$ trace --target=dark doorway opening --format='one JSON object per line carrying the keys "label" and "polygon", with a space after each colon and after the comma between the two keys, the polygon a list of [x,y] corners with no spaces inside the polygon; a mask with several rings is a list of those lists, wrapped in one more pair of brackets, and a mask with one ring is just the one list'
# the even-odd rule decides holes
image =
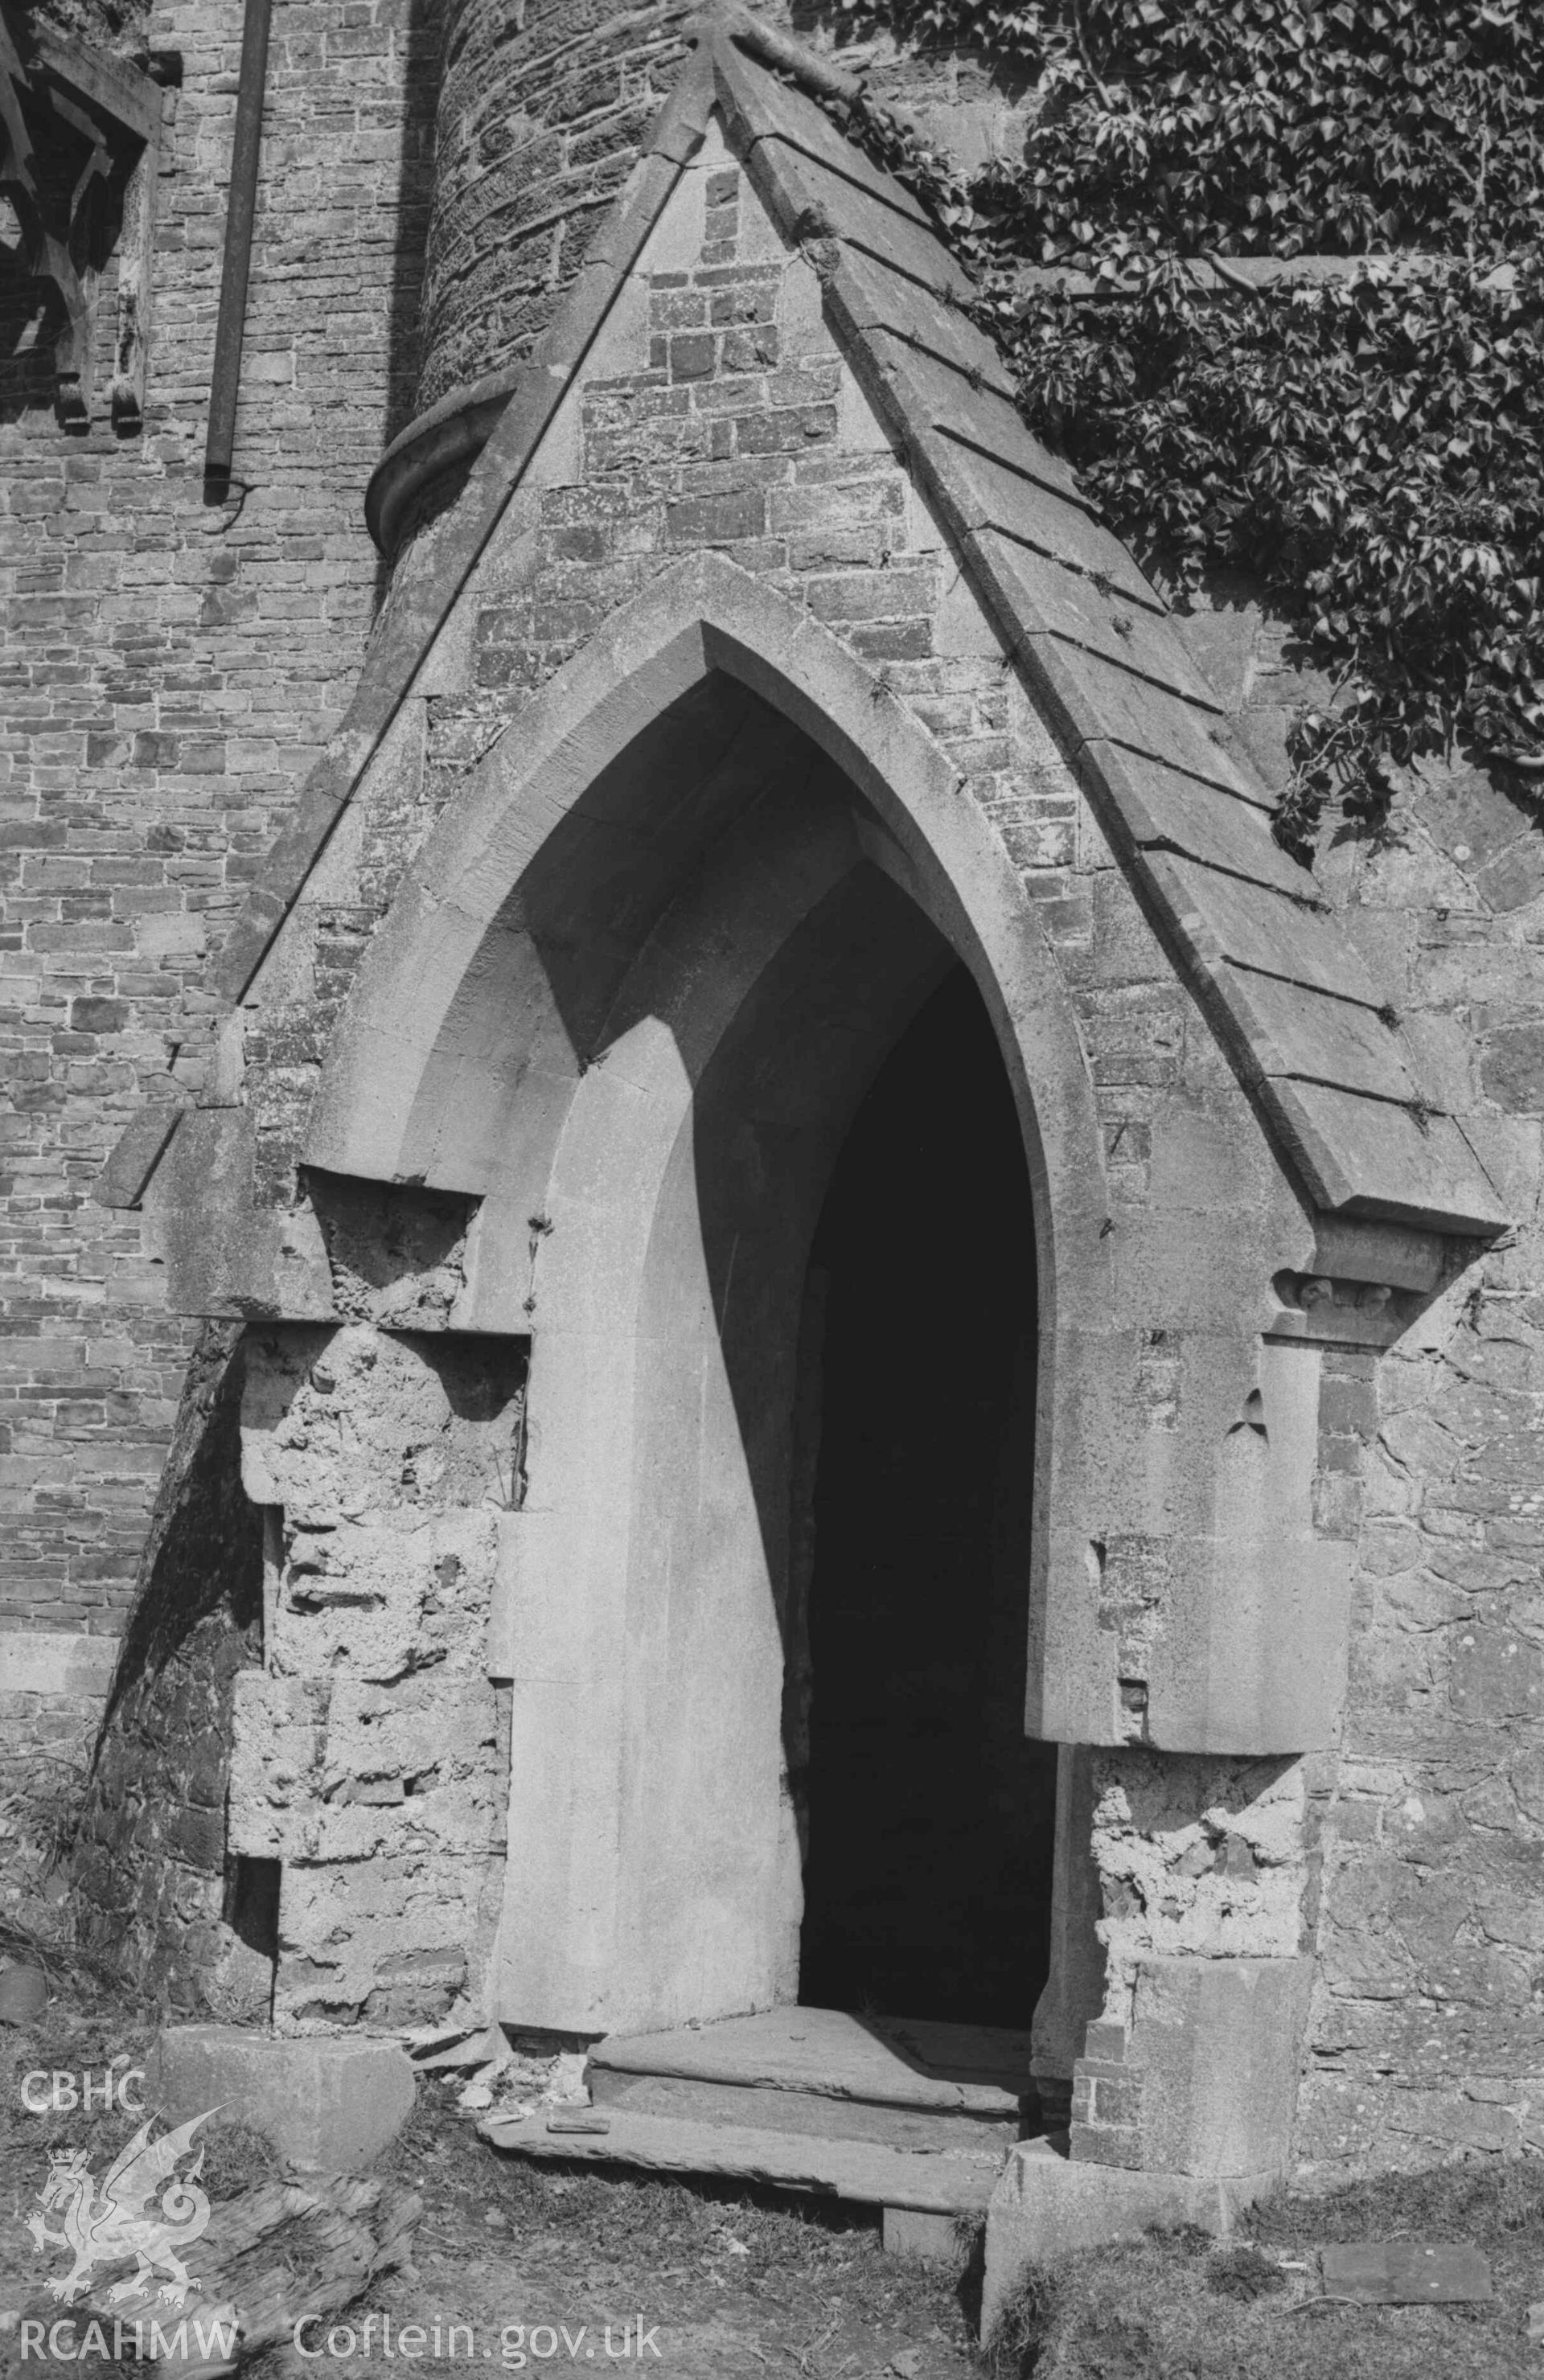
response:
{"label": "dark doorway opening", "polygon": [[808,1620],[812,1693],[808,1714],[808,1829],[799,1998],[806,2005],[1002,2026],[1027,2026],[1048,1969],[1055,1750],[1023,1736],[1037,1339],[1035,1263],[1029,1184],[1016,1111],[990,1021],[969,976],[956,966],[903,1035],[859,1108],[830,1184],[812,1248],[810,1310],[823,1315],[818,1344],[803,1359],[821,1367]]}

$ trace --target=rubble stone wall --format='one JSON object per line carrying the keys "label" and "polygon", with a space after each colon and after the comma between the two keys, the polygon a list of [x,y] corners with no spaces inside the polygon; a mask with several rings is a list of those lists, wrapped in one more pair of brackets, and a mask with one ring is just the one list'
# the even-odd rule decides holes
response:
{"label": "rubble stone wall", "polygon": [[[0,1621],[111,1631],[127,1613],[193,1332],[171,1315],[137,1221],[87,1203],[104,1152],[147,1099],[209,1081],[214,1014],[203,963],[350,690],[380,584],[359,503],[376,455],[414,408],[526,349],[582,256],[588,197],[621,178],[677,31],[670,0],[636,13],[623,55],[607,56],[604,11],[560,72],[574,8],[464,9],[440,124],[464,171],[435,231],[432,352],[420,382],[416,316],[439,32],[430,0],[308,0],[276,20],[233,504],[205,508],[200,474],[240,7],[157,8],[148,39],[183,59],[163,162],[147,430],[119,445],[103,422],[73,442],[12,389],[0,418],[8,940],[0,1034],[13,1081],[0,1465]],[[1544,1128],[1544,847],[1535,820],[1477,771],[1412,771],[1387,831],[1327,840],[1318,869],[1519,1220],[1519,1231],[1413,1319],[1391,1352],[1328,1350],[1321,1364],[1318,1525],[1356,1552],[1351,1679],[1339,1764],[1293,1765],[1264,1779],[1112,1752],[1092,1801],[1105,1944],[1126,2008],[1092,2011],[1091,2061],[1114,2070],[1141,2030],[1144,1974],[1156,2041],[1173,1961],[1269,1967],[1285,1987],[1315,1951],[1297,2145],[1308,2169],[1544,2146],[1539,1865],[1544,1837],[1544,1607],[1538,1585],[1544,1330],[1538,1204]],[[721,164],[708,249],[655,264],[639,355],[570,404],[571,458],[522,492],[467,605],[463,667],[445,665],[362,792],[343,858],[310,886],[286,947],[287,983],[252,1021],[246,1055],[264,1196],[287,1203],[330,1030],[407,861],[494,740],[610,613],[686,552],[715,552],[807,606],[947,747],[1033,896],[1072,996],[1100,1106],[1112,1212],[1137,1211],[1166,1182],[1175,1103],[1212,1136],[1218,1242],[1261,1208],[1256,1125],[1055,747],[961,592],[957,565],[857,404],[812,306],[783,314],[734,171]],[[235,1387],[191,1384],[219,1524],[152,1540],[145,1610],[182,1616],[122,1687],[103,1750],[81,1868],[99,1940],[152,1976],[226,1973],[225,1847],[216,1842],[228,1700],[238,1679],[239,1859],[283,1861],[278,2006],[286,2023],[432,2012],[486,1957],[499,1829],[499,1703],[482,1652],[517,1378],[468,1455],[446,1364],[424,1351],[449,1307],[416,1243],[402,1306],[334,1245],[334,1322],[271,1328],[253,1354],[248,1489],[272,1512],[261,1670],[254,1505],[235,1506]],[[1201,613],[1185,632],[1262,767],[1281,769],[1284,722],[1308,689],[1278,633],[1243,601]],[[1183,1308],[1154,1320],[1132,1442],[1174,1427],[1184,1354]],[[406,1438],[374,1446],[363,1506],[346,1509],[344,1445],[372,1444],[388,1378],[447,1467],[428,1483]],[[999,117],[1005,99],[941,63],[894,70],[886,95]],[[1121,2157],[1131,2078],[1086,2070],[1080,2113],[1090,2154]],[[1135,1540],[1106,1574],[1111,1622],[1138,1646],[1150,1621]],[[494,54],[531,76],[523,129],[478,101]],[[539,223],[530,187],[559,171],[571,214]],[[470,229],[455,212],[480,176],[491,211]],[[507,285],[492,270],[502,225],[517,261]],[[431,1871],[456,1879],[449,1926]],[[455,1758],[427,1762],[452,1713]]]}
{"label": "rubble stone wall", "polygon": [[[160,1268],[146,1259],[136,1218],[93,1208],[89,1191],[123,1127],[147,1102],[208,1087],[219,1005],[204,990],[207,961],[349,698],[383,579],[363,523],[362,492],[383,449],[432,395],[525,350],[549,317],[603,210],[590,202],[626,175],[680,46],[681,0],[624,12],[569,0],[447,7],[445,0],[297,0],[273,24],[232,501],[205,506],[201,471],[242,23],[241,0],[131,7],[113,0],[48,0],[38,18],[116,53],[145,47],[169,63],[153,261],[147,415],[140,436],[115,439],[106,414],[114,310],[100,308],[95,416],[85,437],[60,432],[31,354],[0,364],[0,859],[8,935],[0,965],[0,1062],[14,1091],[6,1128],[0,1391],[0,1628],[117,1633],[125,1619],[194,1334],[166,1310]],[[880,43],[884,92],[938,109],[990,99],[989,79],[967,62],[903,59]],[[440,125],[445,164],[429,316],[434,358],[421,370],[420,307],[441,63],[449,18],[454,41]],[[858,59],[841,9],[822,5],[800,18],[803,34]],[[492,210],[465,257],[455,227],[475,185]],[[553,141],[568,160],[557,202],[547,186]],[[537,201],[553,218],[534,232],[523,221]]]}
{"label": "rubble stone wall", "polygon": [[379,2027],[438,2017],[467,1986],[480,1988],[497,1914],[507,1799],[508,1694],[489,1678],[489,1619],[504,1528],[517,1499],[526,1350],[522,1342],[434,1332],[401,1334],[355,1323],[261,1328],[250,1335],[243,1422],[243,1475],[249,1497],[269,1513],[264,1664],[238,1680],[231,1784],[231,1852],[282,1863],[273,2017],[282,2031],[361,2021]]}
{"label": "rubble stone wall", "polygon": [[1455,2151],[1544,2151],[1544,1518],[1539,1500],[1544,1425],[1544,1236],[1538,1215],[1544,1093],[1544,842],[1535,820],[1477,771],[1430,771],[1409,778],[1386,840],[1363,839],[1325,854],[1321,870],[1380,963],[1429,1067],[1468,1107],[1477,1143],[1518,1219],[1516,1234],[1481,1260],[1386,1357],[1353,1425],[1364,1442],[1348,1706],[1337,1791],[1326,1825],[1321,1962],[1303,2100],[1303,2155],[1325,2168],[1357,2161],[1416,2165]]}
{"label": "rubble stone wall", "polygon": [[[1319,1796],[1317,1976],[1299,2107],[1299,2156],[1318,2174],[1368,2164],[1416,2166],[1448,2155],[1544,2150],[1544,1524],[1539,1487],[1544,1434],[1544,1243],[1538,1212],[1544,1135],[1544,845],[1535,811],[1473,765],[1430,761],[1403,772],[1386,827],[1325,832],[1315,871],[1393,1000],[1439,1096],[1457,1112],[1518,1221],[1515,1232],[1476,1263],[1381,1356],[1342,1354],[1323,1411],[1324,1488],[1356,1542],[1351,1662],[1342,1753]],[[1330,692],[1243,589],[1185,623],[1186,639],[1234,710],[1240,733],[1274,783],[1286,782],[1285,737],[1295,707]]]}

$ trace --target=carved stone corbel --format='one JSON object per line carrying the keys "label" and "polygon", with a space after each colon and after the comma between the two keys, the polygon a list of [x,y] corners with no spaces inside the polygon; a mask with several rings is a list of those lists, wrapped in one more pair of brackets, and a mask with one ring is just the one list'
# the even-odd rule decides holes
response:
{"label": "carved stone corbel", "polygon": [[129,65],[41,29],[21,39],[0,0],[0,195],[9,200],[19,230],[19,243],[0,256],[45,288],[47,310],[64,316],[54,334],[55,403],[61,426],[83,431],[90,423],[98,299],[103,268],[115,247],[118,256],[117,308],[111,396],[114,426],[125,433],[139,430],[142,418],[154,205],[163,113],[163,91],[156,80]]}
{"label": "carved stone corbel", "polygon": [[1440,1234],[1376,1222],[1319,1218],[1311,1269],[1303,1272],[1283,1271],[1271,1283],[1278,1308],[1266,1333],[1267,1339],[1379,1353],[1396,1343],[1472,1253],[1468,1245]]}

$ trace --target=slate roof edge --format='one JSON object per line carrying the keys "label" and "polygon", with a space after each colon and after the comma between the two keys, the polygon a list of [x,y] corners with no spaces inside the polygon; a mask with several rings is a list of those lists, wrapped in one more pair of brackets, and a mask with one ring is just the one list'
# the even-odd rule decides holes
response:
{"label": "slate roof edge", "polygon": [[[277,839],[211,974],[212,987],[233,1005],[242,998],[491,538],[542,433],[704,131],[716,96],[729,117],[744,115],[736,67],[747,51],[822,95],[851,102],[860,87],[756,23],[736,0],[718,0],[691,27],[698,42],[663,110],[650,144],[534,358],[517,377],[470,478],[482,501],[449,516],[431,577],[387,609],[366,657],[348,712],[307,780],[296,813]],[[906,389],[882,364],[855,307],[841,305],[841,227],[788,222],[788,206],[762,188],[779,220],[818,267],[853,367],[908,455],[960,549],[989,613],[1070,741],[1074,760],[1182,973],[1223,1027],[1224,1040],[1314,1202],[1330,1212],[1373,1212],[1468,1236],[1495,1234],[1508,1220],[1477,1159],[1474,1175],[1491,1194],[1462,1200],[1360,1189],[1287,1077],[1268,1074],[1251,1045],[1252,1019],[1233,1010],[1226,978],[1205,963],[1140,840],[1125,820],[1122,785],[1101,764],[1100,739],[1119,744],[1120,729],[1100,719],[1100,679],[1087,654],[1018,613],[980,539],[988,524],[969,521],[953,503],[930,408],[908,405]],[[140,1196],[171,1139],[177,1115],[164,1135],[147,1131],[111,1160],[93,1195],[113,1205],[138,1203],[125,1193],[154,1138],[161,1141],[138,1185]],[[936,241],[940,261],[920,260],[937,307],[946,308],[961,278],[940,234],[897,208],[910,240]],[[873,208],[873,166],[850,176],[829,161],[823,130],[803,156]],[[765,185],[788,132],[752,127],[746,169]],[[1086,498],[1063,487],[1066,468],[1044,454],[1046,497],[1089,512]],[[1236,754],[1205,764],[1225,792],[1255,773]],[[1288,904],[1281,886],[1251,881],[1251,890]],[[456,407],[435,425],[455,441]],[[1442,1111],[1421,1101],[1420,1129]],[[1193,712],[1194,698],[1176,692],[1165,698]],[[857,253],[872,257],[859,220]],[[1330,1080],[1332,1097],[1357,1098]],[[1465,1144],[1458,1121],[1441,1116]]]}
{"label": "slate roof edge", "polygon": [[[1336,1082],[1332,1074],[1280,1074],[1261,1062],[1255,1023],[1236,998],[1225,969],[1210,966],[1187,935],[1184,918],[1127,820],[1122,790],[1103,765],[1100,742],[1120,743],[1120,731],[1100,722],[1086,672],[1072,701],[1064,659],[1077,651],[1019,612],[983,543],[989,526],[967,516],[958,501],[939,443],[942,433],[876,344],[899,334],[869,324],[861,298],[843,277],[850,247],[871,255],[868,242],[848,243],[829,208],[823,220],[805,222],[798,194],[779,171],[776,136],[751,137],[743,162],[785,234],[800,241],[821,277],[828,306],[853,370],[960,550],[979,595],[1039,696],[1059,725],[1106,831],[1111,832],[1182,978],[1192,988],[1314,1203],[1322,1210],[1416,1220],[1424,1226],[1467,1237],[1494,1235],[1511,1221],[1456,1119],[1433,1103],[1393,1100]],[[1446,1201],[1427,1187],[1368,1192],[1331,1148],[1295,1087],[1300,1079],[1305,1092],[1323,1087],[1387,1113],[1397,1109],[1423,1135],[1432,1118],[1445,1118],[1473,1163],[1473,1181]],[[727,119],[752,125],[756,105],[730,42],[711,44]],[[1257,772],[1231,732],[1218,728],[1213,738],[1227,754],[1227,774],[1251,780]],[[1042,484],[1048,496],[1066,504],[1049,453]],[[1287,906],[1294,898],[1276,884],[1255,880],[1251,889]],[[1304,905],[1313,902],[1318,889],[1305,870]],[[1171,698],[1197,710],[1196,698],[1176,693]],[[1418,1085],[1421,1073],[1405,1049],[1409,1073]],[[942,308],[950,301],[936,290],[931,302]]]}
{"label": "slate roof edge", "polygon": [[[431,648],[483,554],[550,420],[707,128],[714,86],[706,44],[699,43],[664,103],[638,164],[614,203],[590,257],[567,292],[531,360],[511,373],[511,385],[472,467],[468,490],[477,487],[482,501],[449,516],[428,583],[386,604],[367,650],[347,710],[302,784],[296,809],[273,844],[224,944],[208,965],[205,982],[228,1010],[240,1002],[356,789],[407,697]],[[190,1097],[180,1109],[157,1111],[164,1126],[147,1165],[138,1162],[149,1131],[138,1116],[125,1129],[91,1189],[96,1202],[119,1208],[139,1205],[183,1114],[203,1102]],[[456,435],[454,405],[442,420],[448,434]]]}

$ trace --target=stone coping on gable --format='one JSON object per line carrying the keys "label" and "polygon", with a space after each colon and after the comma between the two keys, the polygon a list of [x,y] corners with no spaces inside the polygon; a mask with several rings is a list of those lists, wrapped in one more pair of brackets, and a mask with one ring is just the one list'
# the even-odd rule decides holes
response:
{"label": "stone coping on gable", "polygon": [[[1458,1122],[1429,1099],[1391,1007],[1331,916],[1314,878],[1279,852],[1270,833],[1270,794],[1168,623],[1166,606],[1061,460],[1034,436],[1013,403],[996,348],[966,312],[973,288],[914,197],[845,139],[818,103],[752,58],[742,7],[711,11],[638,169],[530,366],[521,370],[444,532],[432,577],[387,613],[346,720],[308,781],[296,814],[270,851],[213,973],[225,1000],[241,998],[385,735],[716,106],[772,220],[819,271],[831,320],[849,366],[912,468],[1082,782],[1167,947],[1317,1209],[1489,1237],[1511,1220]],[[437,436],[462,456],[469,416],[456,406],[393,452],[428,455]],[[111,1160],[99,1196],[117,1204],[140,1164]]]}

